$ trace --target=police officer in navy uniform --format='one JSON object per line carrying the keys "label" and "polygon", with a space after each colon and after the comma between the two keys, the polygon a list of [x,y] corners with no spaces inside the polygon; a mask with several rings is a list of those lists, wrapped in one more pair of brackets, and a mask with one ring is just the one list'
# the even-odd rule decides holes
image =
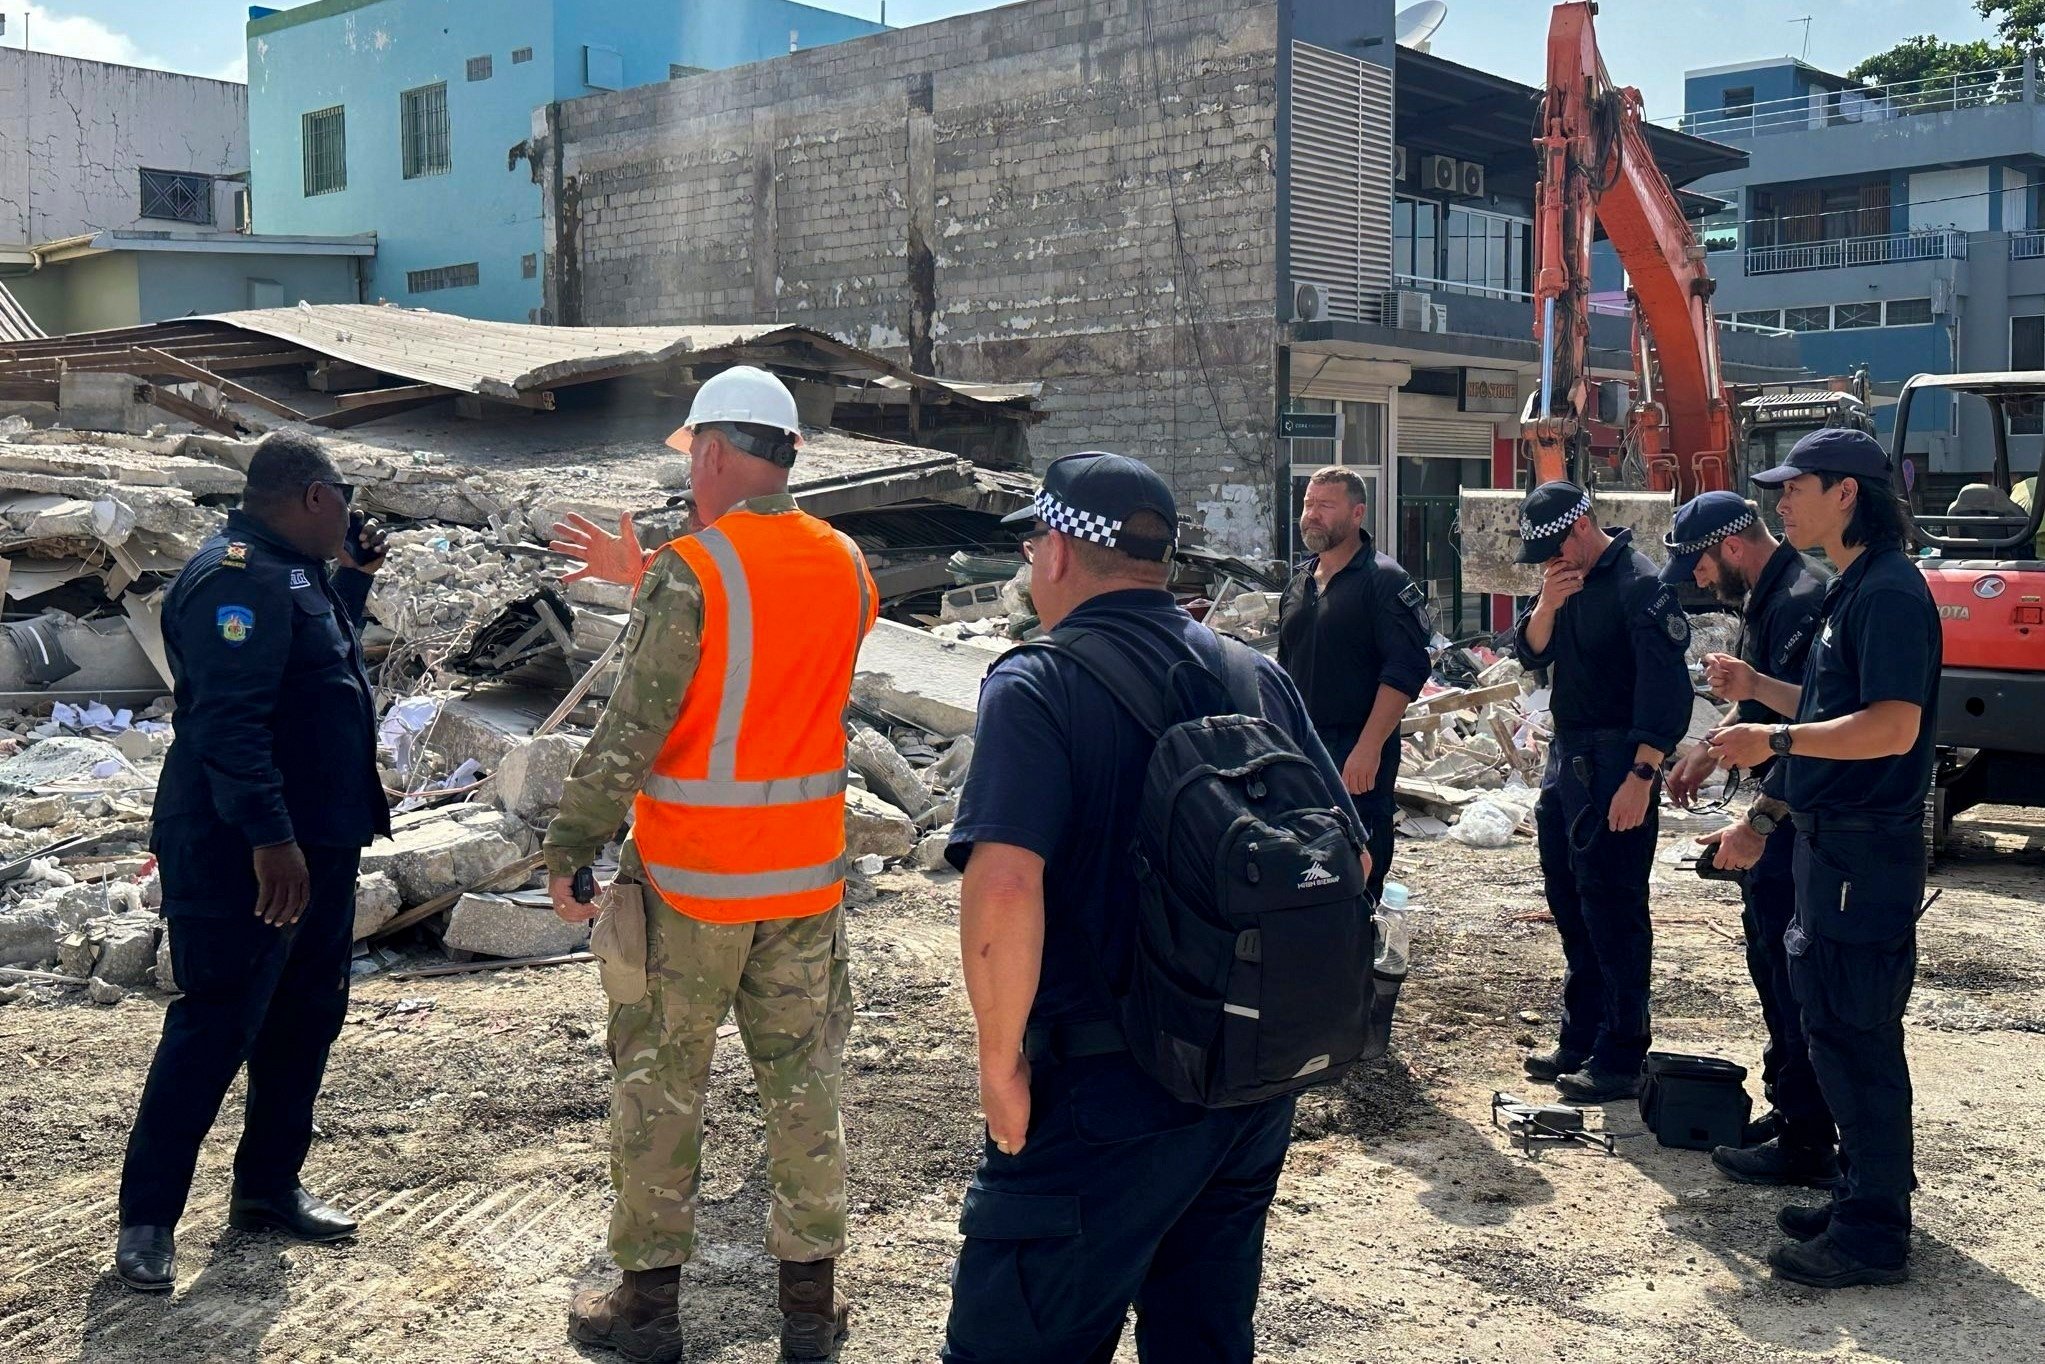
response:
{"label": "police officer in navy uniform", "polygon": [[[1768,1038],[1763,1054],[1763,1087],[1774,1108],[1745,1132],[1741,1144],[1714,1150],[1713,1163],[1727,1176],[1741,1183],[1830,1185],[1837,1176],[1835,1131],[1809,1061],[1799,1011],[1790,989],[1783,939],[1794,913],[1794,826],[1765,798],[1741,819],[1700,839],[1720,868],[1744,873],[1741,886],[1748,967],[1759,997]],[[1678,510],[1666,541],[1671,555],[1661,577],[1669,583],[1693,582],[1743,611],[1737,656],[1760,674],[1799,685],[1831,573],[1772,535],[1753,505],[1729,490],[1704,493]],[[1672,800],[1687,806],[1717,764],[1708,745],[1697,744],[1674,766],[1667,781]],[[1752,697],[1729,706],[1723,721],[1774,725],[1788,719]],[[1764,762],[1749,775],[1758,782],[1773,780],[1778,764]]]}
{"label": "police officer in navy uniform", "polygon": [[1687,733],[1692,696],[1684,653],[1690,630],[1674,589],[1659,581],[1655,565],[1631,545],[1631,530],[1599,528],[1587,490],[1558,480],[1533,489],[1522,506],[1520,562],[1543,566],[1542,592],[1516,623],[1515,650],[1525,667],[1550,670],[1554,732],[1536,811],[1536,831],[1546,899],[1561,936],[1566,966],[1558,1047],[1525,1058],[1527,1075],[1551,1083],[1570,1101],[1593,1104],[1634,1096],[1649,1045],[1652,938],[1648,885],[1656,839],[1661,764]]}
{"label": "police officer in navy uniform", "polygon": [[[1218,1109],[1181,1103],[1135,1065],[1120,1031],[1107,977],[1133,951],[1138,887],[1130,852],[1153,740],[1105,688],[1065,654],[1029,649],[993,667],[980,695],[975,754],[947,855],[963,872],[961,935],[966,984],[976,1018],[987,1145],[961,1209],[962,1234],[943,1358],[951,1364],[1107,1364],[1135,1303],[1139,1358],[1171,1364],[1250,1364],[1265,1220],[1290,1140],[1292,1097]],[[1077,625],[1112,639],[1161,682],[1182,661],[1224,674],[1218,641],[1165,590],[1178,519],[1170,489],[1150,468],[1119,455],[1088,453],[1055,460],[1026,519],[1034,602],[1046,626]],[[1295,686],[1274,663],[1258,660],[1263,711],[1320,767],[1330,803],[1353,815],[1336,766],[1317,739]]]}
{"label": "police officer in navy uniform", "polygon": [[1364,525],[1366,487],[1354,470],[1333,466],[1316,471],[1309,479],[1300,520],[1301,540],[1315,553],[1290,582],[1281,600],[1278,660],[1298,686],[1323,744],[1342,768],[1343,780],[1365,825],[1372,862],[1369,890],[1375,900],[1388,873],[1393,848],[1394,788],[1400,757],[1400,721],[1430,675],[1428,643],[1433,631],[1423,592],[1394,558],[1377,551]]}
{"label": "police officer in navy uniform", "polygon": [[1826,1206],[1784,1208],[1777,1221],[1791,1241],[1769,1256],[1777,1276],[1816,1287],[1895,1283],[1906,1277],[1914,1177],[1910,1088],[1902,1021],[1916,972],[1916,928],[1926,881],[1920,821],[1934,771],[1936,714],[1942,647],[1939,616],[1922,573],[1905,550],[1913,531],[1879,443],[1863,432],[1827,428],[1800,440],[1784,465],[1754,476],[1755,483],[1780,488],[1778,511],[1787,539],[1799,548],[1821,549],[1840,573],[1828,586],[1801,688],[1772,678],[1736,659],[1718,654],[1707,662],[1713,689],[1730,700],[1756,699],[1793,723],[1732,725],[1713,733],[1712,746],[1719,764],[1751,768],[1771,754],[1782,759],[1781,792],[1795,826],[1796,913],[1784,940],[1790,984],[1801,1011],[1812,1066],[1838,1129],[1841,1176]]}
{"label": "police officer in navy uniform", "polygon": [[298,1176],[312,1136],[314,1100],[347,1004],[356,875],[361,849],[391,827],[375,759],[375,713],[357,634],[384,540],[374,523],[350,522],[351,491],[315,440],[281,432],[260,442],[250,464],[241,506],[188,563],[167,594],[161,622],[174,681],[175,737],[157,790],[151,847],[159,859],[174,976],[181,995],[170,1004],[129,1142],[121,1183],[117,1273],[133,1289],[168,1292],[174,1285],[174,1230],[186,1202],[199,1148],[237,1071],[247,1066],[245,1126],[235,1160],[229,1224],[323,1242],[353,1234],[355,1223],[304,1190]]}

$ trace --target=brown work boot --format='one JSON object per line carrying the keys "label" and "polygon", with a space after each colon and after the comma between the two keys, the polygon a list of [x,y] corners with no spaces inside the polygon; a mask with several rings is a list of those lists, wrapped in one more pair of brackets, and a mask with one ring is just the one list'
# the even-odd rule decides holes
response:
{"label": "brown work boot", "polygon": [[647,1271],[624,1271],[622,1283],[608,1292],[588,1288],[573,1295],[569,1316],[569,1336],[575,1342],[611,1349],[633,1364],[678,1364],[686,1355],[686,1339],[678,1314],[678,1266]]}
{"label": "brown work boot", "polygon": [[836,1301],[833,1286],[834,1260],[826,1259],[810,1263],[780,1261],[780,1306],[783,1316],[781,1341],[783,1361],[827,1361],[848,1332],[849,1307]]}

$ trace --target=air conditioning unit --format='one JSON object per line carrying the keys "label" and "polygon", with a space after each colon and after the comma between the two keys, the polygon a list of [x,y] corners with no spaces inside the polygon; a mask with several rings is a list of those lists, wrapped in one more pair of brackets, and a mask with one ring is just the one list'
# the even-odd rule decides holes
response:
{"label": "air conditioning unit", "polygon": [[246,187],[237,187],[232,193],[232,212],[233,230],[238,233],[247,234],[252,232],[252,223],[250,190]]}
{"label": "air conditioning unit", "polygon": [[1407,149],[1402,146],[1394,146],[1393,151],[1393,178],[1396,183],[1403,183],[1407,176]]}
{"label": "air conditioning unit", "polygon": [[1313,322],[1324,321],[1329,318],[1329,291],[1326,285],[1305,281],[1295,281],[1293,287],[1293,320],[1300,322]]}
{"label": "air conditioning unit", "polygon": [[1448,330],[1448,310],[1446,304],[1431,303],[1428,310],[1430,323],[1429,330],[1437,334],[1446,334]]}
{"label": "air conditioning unit", "polygon": [[1383,293],[1381,301],[1381,319],[1383,325],[1401,330],[1423,332],[1433,330],[1433,307],[1432,296],[1425,292],[1406,290],[1394,290]]}
{"label": "air conditioning unit", "polygon": [[1458,169],[1459,164],[1454,158],[1438,155],[1423,157],[1421,169],[1423,186],[1429,190],[1449,194],[1457,193],[1459,180]]}
{"label": "air conditioning unit", "polygon": [[1482,165],[1472,162],[1458,162],[1457,167],[1457,178],[1456,191],[1459,196],[1469,198],[1481,198],[1485,193],[1485,171]]}

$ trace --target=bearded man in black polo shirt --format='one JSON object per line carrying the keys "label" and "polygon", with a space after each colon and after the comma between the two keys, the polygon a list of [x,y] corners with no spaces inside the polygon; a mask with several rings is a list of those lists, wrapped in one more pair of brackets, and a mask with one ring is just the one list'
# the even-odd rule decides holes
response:
{"label": "bearded man in black polo shirt", "polygon": [[1337,763],[1367,832],[1371,863],[1369,890],[1374,899],[1381,891],[1392,857],[1394,789],[1400,758],[1399,725],[1408,704],[1418,695],[1429,675],[1428,642],[1433,632],[1423,591],[1391,556],[1377,552],[1364,524],[1367,507],[1364,481],[1353,470],[1331,465],[1310,477],[1299,524],[1303,541],[1314,553],[1290,583],[1281,601],[1279,661],[1298,685],[1319,738]]}

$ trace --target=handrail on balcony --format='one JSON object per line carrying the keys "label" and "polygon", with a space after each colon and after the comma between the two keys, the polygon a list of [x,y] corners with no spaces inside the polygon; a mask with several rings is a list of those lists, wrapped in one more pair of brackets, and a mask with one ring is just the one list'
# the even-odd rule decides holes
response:
{"label": "handrail on balcony", "polygon": [[1704,110],[1652,120],[1658,124],[1703,137],[1799,131],[1850,124],[1892,121],[1899,118],[1990,105],[2011,104],[2039,98],[2030,68],[2035,56],[2013,65],[1840,90],[1815,90],[1803,95],[1764,101],[1733,109]]}
{"label": "handrail on balcony", "polygon": [[2010,261],[2045,259],[2045,229],[2034,229],[2011,231],[2008,236]]}
{"label": "handrail on balcony", "polygon": [[[1414,289],[1453,295],[1475,296],[1507,301],[1531,303],[1534,296],[1530,291],[1463,281],[1455,281],[1402,273],[1394,275],[1395,288]],[[1592,299],[1588,305],[1589,311],[1603,315],[1627,315],[1630,311],[1629,306]]]}
{"label": "handrail on balcony", "polygon": [[1856,237],[1813,242],[1747,248],[1745,270],[1749,276],[1926,260],[1966,259],[1967,233],[1955,229],[1938,229],[1908,233]]}

